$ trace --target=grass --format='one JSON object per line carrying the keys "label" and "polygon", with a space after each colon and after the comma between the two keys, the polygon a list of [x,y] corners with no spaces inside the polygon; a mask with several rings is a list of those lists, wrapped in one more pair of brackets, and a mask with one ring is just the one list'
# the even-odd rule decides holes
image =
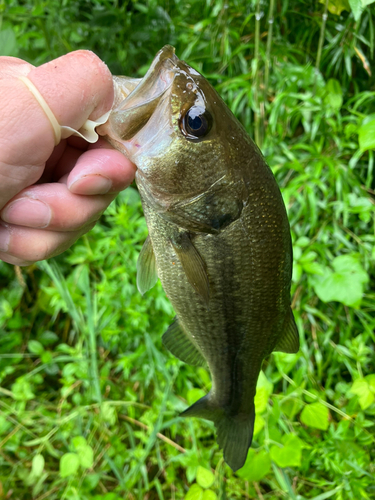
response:
{"label": "grass", "polygon": [[[245,467],[235,475],[223,462],[210,421],[179,419],[178,414],[211,387],[208,371],[185,366],[162,348],[161,338],[174,313],[159,284],[143,297],[136,290],[136,259],[147,233],[138,193],[133,187],[118,195],[95,228],[64,254],[52,260],[21,269],[0,262],[0,498],[36,500],[200,499],[369,499],[374,498],[375,334],[375,226],[373,156],[375,130],[374,81],[368,71],[373,61],[373,4],[365,8],[359,22],[350,11],[333,14],[330,1],[325,29],[321,31],[324,3],[294,0],[275,2],[272,39],[268,30],[270,2],[170,2],[50,1],[22,2],[11,0],[1,8],[1,49],[38,65],[73,49],[90,48],[103,58],[114,73],[142,76],[158,48],[167,42],[176,46],[177,54],[206,74],[253,137],[256,112],[263,151],[278,180],[288,210],[294,246],[293,305],[302,345],[298,355],[276,353],[266,360],[257,390],[255,439]],[[322,48],[318,73],[315,68],[321,32]],[[257,43],[257,73],[252,66]],[[262,17],[256,21],[256,8]]]}

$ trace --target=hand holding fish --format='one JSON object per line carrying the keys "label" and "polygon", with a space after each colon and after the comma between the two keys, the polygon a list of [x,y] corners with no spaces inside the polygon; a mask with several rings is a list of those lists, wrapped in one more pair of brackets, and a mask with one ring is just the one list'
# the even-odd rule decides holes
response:
{"label": "hand holding fish", "polygon": [[[175,55],[173,47],[167,45],[159,51],[144,78],[112,77],[103,63],[89,52],[75,52],[37,68],[12,58],[0,58],[0,101],[3,105],[1,120],[4,132],[0,137],[0,178],[0,215],[5,224],[0,222],[0,258],[15,264],[22,264],[60,253],[92,226],[117,192],[128,185],[135,175],[149,232],[138,261],[137,285],[141,293],[147,292],[159,278],[176,312],[175,320],[163,335],[163,344],[180,360],[196,366],[204,366],[210,370],[213,384],[209,393],[183,412],[183,417],[200,417],[214,422],[219,446],[223,449],[225,462],[235,471],[243,467],[253,438],[256,384],[263,360],[274,351],[298,352],[299,336],[290,305],[290,286],[292,270],[292,248],[288,218],[279,188],[260,151],[207,80]],[[96,124],[102,125],[97,131],[106,138],[87,148],[72,132],[96,143]]]}
{"label": "hand holding fish", "polygon": [[[73,244],[79,237],[90,229],[119,191],[126,188],[134,178],[135,168],[131,162],[102,139],[92,145],[77,137],[64,138],[64,130],[79,130],[88,119],[96,120],[110,110],[113,99],[113,89],[112,76],[103,62],[90,51],[76,51],[38,67],[16,58],[0,56],[0,99],[1,105],[0,130],[0,260],[17,265],[24,265],[59,254]],[[57,128],[53,126],[53,119],[57,124]]]}

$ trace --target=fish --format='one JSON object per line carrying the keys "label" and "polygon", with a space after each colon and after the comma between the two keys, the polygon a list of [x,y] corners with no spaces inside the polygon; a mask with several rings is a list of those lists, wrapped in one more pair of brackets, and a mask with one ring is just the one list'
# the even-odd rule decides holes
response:
{"label": "fish", "polygon": [[299,336],[291,308],[290,294],[292,267],[292,247],[288,217],[279,187],[261,152],[212,86],[201,74],[176,56],[174,47],[167,45],[159,51],[143,79],[117,77],[114,81],[116,98],[109,119],[100,133],[117,149],[127,156],[137,167],[136,180],[149,233],[138,258],[137,269],[138,290],[144,295],[159,280],[176,313],[176,317],[162,337],[163,345],[174,355],[187,364],[209,368],[213,385],[207,394],[183,412],[180,416],[203,418],[214,422],[219,446],[223,451],[225,461],[234,472],[244,466],[252,441],[255,416],[254,400],[257,382],[263,360],[274,351],[296,353],[299,348]]}

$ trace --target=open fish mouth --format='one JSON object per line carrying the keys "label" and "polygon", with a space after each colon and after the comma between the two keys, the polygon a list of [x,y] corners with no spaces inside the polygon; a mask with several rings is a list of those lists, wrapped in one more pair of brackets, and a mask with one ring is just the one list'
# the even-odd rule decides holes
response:
{"label": "open fish mouth", "polygon": [[108,121],[100,131],[101,134],[107,134],[112,141],[120,142],[127,141],[131,139],[137,132],[143,128],[150,118],[162,98],[171,87],[178,69],[178,65],[179,60],[175,54],[175,49],[171,46],[167,45],[158,52],[144,78],[140,79],[132,79],[125,77],[114,77],[115,89],[115,97],[114,106],[112,110]]}

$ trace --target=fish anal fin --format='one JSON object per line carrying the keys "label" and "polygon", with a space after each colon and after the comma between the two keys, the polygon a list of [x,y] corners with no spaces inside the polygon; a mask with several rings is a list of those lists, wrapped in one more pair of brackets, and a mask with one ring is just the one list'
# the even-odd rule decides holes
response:
{"label": "fish anal fin", "polygon": [[284,330],[276,345],[273,350],[288,353],[297,353],[299,349],[299,336],[297,327],[294,318],[291,308],[285,322]]}
{"label": "fish anal fin", "polygon": [[247,455],[252,442],[255,417],[255,409],[253,404],[248,413],[244,414],[230,415],[224,409],[217,406],[212,402],[211,394],[209,393],[191,406],[180,415],[183,417],[195,417],[202,418],[213,421],[217,430],[217,441],[221,449],[223,449],[224,459],[234,472],[243,467],[246,461]]}
{"label": "fish anal fin", "polygon": [[204,301],[206,305],[208,305],[209,299],[209,281],[205,264],[202,258],[192,242],[188,234],[186,233],[181,233],[171,241],[174,249],[189,282]]}
{"label": "fish anal fin", "polygon": [[137,265],[137,286],[139,291],[142,295],[152,288],[156,284],[158,277],[156,268],[156,264],[155,257],[151,241],[150,236],[148,236],[143,246],[138,258]]}
{"label": "fish anal fin", "polygon": [[206,367],[207,364],[203,356],[188,336],[184,331],[176,318],[163,335],[162,337],[162,341],[165,347],[175,356],[182,361],[190,365]]}

